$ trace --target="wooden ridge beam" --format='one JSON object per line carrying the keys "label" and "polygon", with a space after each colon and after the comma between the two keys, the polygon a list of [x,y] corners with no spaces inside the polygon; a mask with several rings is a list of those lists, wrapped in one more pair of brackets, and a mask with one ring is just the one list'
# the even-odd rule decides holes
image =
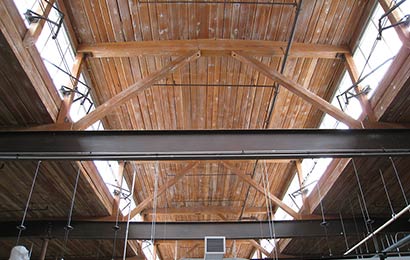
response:
{"label": "wooden ridge beam", "polygon": [[361,128],[361,123],[348,115],[342,111],[335,107],[325,100],[319,96],[305,88],[296,82],[290,79],[273,69],[254,58],[248,56],[249,54],[245,54],[237,52],[232,52],[232,57],[248,65],[281,85],[296,95],[302,98],[313,105],[313,106],[330,115],[339,121],[344,123],[352,128]]}
{"label": "wooden ridge beam", "polygon": [[[182,55],[188,51],[196,51],[200,50],[203,56],[230,56],[232,51],[245,51],[251,55],[264,56],[283,56],[287,43],[288,42],[276,41],[248,40],[218,39],[199,39],[195,40],[175,40],[153,41],[125,42],[87,44],[79,45],[78,52],[89,54],[96,58],[119,57],[126,57],[146,55],[171,56],[178,56]],[[293,43],[290,55],[292,57],[325,58],[329,58],[334,59],[338,57],[338,54],[348,53],[351,51],[345,46],[339,46],[318,44],[298,43]]]}
{"label": "wooden ridge beam", "polygon": [[[167,181],[164,185],[158,188],[157,197],[164,193],[168,188],[174,185],[187,174],[199,163],[191,163],[187,165],[187,166],[180,170],[176,177],[172,179]],[[155,197],[154,194],[151,194],[142,201],[131,211],[130,215],[130,219],[131,219],[141,212],[143,210],[144,210],[147,205],[152,202],[152,201]]]}
{"label": "wooden ridge beam", "polygon": [[246,182],[258,191],[260,192],[266,196],[276,205],[281,208],[287,213],[291,216],[296,219],[300,219],[300,214],[295,211],[287,205],[284,203],[277,197],[268,191],[264,191],[266,190],[249,176],[242,172],[241,170],[230,163],[226,162],[223,162],[223,164],[240,178],[244,181]]}
{"label": "wooden ridge beam", "polygon": [[140,92],[146,89],[156,82],[177,69],[188,63],[197,59],[201,56],[200,50],[195,52],[190,52],[176,59],[161,69],[142,79],[133,84],[116,95],[104,103],[99,106],[93,111],[88,114],[78,121],[73,125],[73,129],[78,130],[83,130],[87,128],[97,121],[102,119],[116,108],[123,104],[127,101],[132,98]]}

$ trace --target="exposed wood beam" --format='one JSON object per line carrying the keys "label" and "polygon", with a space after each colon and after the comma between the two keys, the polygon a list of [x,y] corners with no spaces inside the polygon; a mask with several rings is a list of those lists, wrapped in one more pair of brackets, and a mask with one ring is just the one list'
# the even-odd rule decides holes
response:
{"label": "exposed wood beam", "polygon": [[251,244],[253,246],[267,257],[271,256],[270,255],[270,252],[269,252],[264,248],[255,240],[249,240],[249,241]]}
{"label": "exposed wood beam", "polygon": [[[197,164],[198,163],[190,163],[185,167],[178,172],[177,176],[172,179],[168,180],[164,185],[159,188],[157,193],[157,197],[164,193],[167,189],[174,185],[194,168]],[[152,194],[148,196],[142,201],[131,211],[130,216],[131,219],[141,212],[150,203],[151,203],[154,198],[154,194]]]}
{"label": "exposed wood beam", "polygon": [[32,46],[28,48],[23,44],[23,37],[26,32],[26,28],[22,19],[15,5],[12,0],[4,0],[0,2],[0,30],[6,39],[32,84],[42,103],[53,120],[56,120],[61,101],[53,82],[45,67],[36,47]]}
{"label": "exposed wood beam", "polygon": [[380,82],[372,97],[371,102],[377,120],[379,120],[383,117],[388,119],[388,112],[389,107],[394,104],[395,99],[408,85],[409,74],[410,68],[410,49],[402,46],[395,58],[389,67],[383,78]]}
{"label": "exposed wood beam", "polygon": [[64,0],[55,0],[57,4],[59,9],[64,15],[64,24],[67,31],[67,33],[70,39],[70,41],[75,52],[77,52],[78,46],[78,41],[73,27],[71,22],[70,17],[68,13],[67,8],[64,2]]}
{"label": "exposed wood beam", "polygon": [[[70,109],[74,99],[75,93],[76,92],[72,91],[67,95],[65,96],[61,105],[57,119],[57,124],[62,123],[68,123],[69,121],[70,116],[69,115]],[[81,69],[84,59],[84,55],[82,54],[77,54],[75,58],[73,66],[71,70],[71,74],[74,78],[78,79],[80,77]],[[70,80],[71,81],[67,82],[66,87],[72,90],[76,88],[78,84],[78,82],[79,81],[70,79]]]}
{"label": "exposed wood beam", "polygon": [[[355,83],[359,80],[359,73],[357,67],[353,58],[352,54],[348,53],[346,53],[345,55],[344,53],[345,61],[345,65],[352,82]],[[377,121],[374,113],[370,103],[365,94],[361,94],[357,97],[361,105],[363,112],[367,115],[369,122],[373,122]],[[361,93],[363,89],[361,85],[357,85],[354,89],[356,93],[357,94]]]}
{"label": "exposed wood beam", "polygon": [[161,69],[142,79],[133,84],[110,99],[96,108],[95,110],[91,112],[75,123],[73,128],[77,130],[83,130],[87,128],[97,121],[102,119],[116,108],[123,104],[132,98],[140,92],[146,89],[156,82],[164,77],[170,73],[194,60],[198,59],[201,55],[200,50],[195,52],[190,52],[176,59]]}
{"label": "exposed wood beam", "polygon": [[301,190],[300,191],[302,195],[303,206],[308,209],[309,207],[306,194],[304,190],[302,190],[303,186],[303,173],[301,161],[295,161],[296,170],[298,178],[299,186]]}
{"label": "exposed wood beam", "polygon": [[300,219],[300,215],[295,211],[284,203],[277,197],[268,191],[265,191],[265,189],[250,177],[244,173],[243,174],[242,170],[236,167],[230,163],[228,162],[223,162],[223,164],[240,178],[244,181],[246,182],[258,191],[260,192],[266,196],[276,205],[281,208],[287,213],[291,216],[296,219]]}
{"label": "exposed wood beam", "polygon": [[252,67],[256,70],[260,72],[269,78],[277,82],[287,89],[305,100],[322,111],[328,114],[352,128],[361,128],[361,123],[335,107],[325,100],[314,93],[305,88],[296,82],[286,77],[275,70],[264,64],[254,58],[244,54],[237,52],[232,52],[232,57]]}
{"label": "exposed wood beam", "polygon": [[[78,47],[79,52],[87,53],[97,58],[116,57],[127,57],[145,55],[172,56],[178,56],[182,55],[188,51],[195,51],[200,50],[203,56],[230,56],[232,51],[245,51],[251,55],[264,56],[283,56],[287,42],[273,41],[249,40],[215,39],[199,39],[197,40],[180,40],[123,42],[107,43],[83,44]],[[346,46],[338,46],[317,44],[297,43],[293,43],[290,56],[293,57],[328,58],[335,59],[338,54],[351,52]]]}
{"label": "exposed wood beam", "polygon": [[201,244],[197,243],[195,244],[186,252],[185,257],[189,257],[191,253],[195,251],[200,245]]}
{"label": "exposed wood beam", "polygon": [[[241,209],[240,207],[216,206],[203,206],[199,207],[192,207],[174,208],[176,207],[170,208],[156,208],[156,215],[190,215],[211,214],[220,214],[218,213],[227,214],[235,214],[235,215],[240,213]],[[266,214],[266,207],[251,207],[245,209],[245,214]],[[141,212],[141,214],[146,214],[151,215],[155,211],[152,209],[146,209]]]}
{"label": "exposed wood beam", "polygon": [[[39,21],[35,23],[30,24],[30,25],[25,34],[23,40],[23,44],[28,47],[34,45],[37,41],[40,35],[45,23],[45,19],[39,19]],[[46,1],[42,0],[39,4],[38,8],[34,11],[46,18],[48,17],[53,5],[55,1],[56,0],[50,0]]]}
{"label": "exposed wood beam", "polygon": [[319,181],[316,185],[320,185],[320,197],[317,189],[313,189],[307,200],[307,204],[305,204],[310,206],[308,207],[303,206],[302,211],[307,214],[312,214],[315,210],[320,204],[321,199],[325,197],[341,175],[351,160],[351,158],[337,158],[333,159],[326,169]]}

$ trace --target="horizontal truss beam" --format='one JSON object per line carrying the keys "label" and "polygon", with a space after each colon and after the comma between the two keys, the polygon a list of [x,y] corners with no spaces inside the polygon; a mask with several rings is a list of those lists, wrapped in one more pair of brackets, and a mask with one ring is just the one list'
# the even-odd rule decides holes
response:
{"label": "horizontal truss beam", "polygon": [[275,159],[298,158],[339,157],[374,156],[401,156],[410,155],[410,129],[388,129],[312,130],[221,130],[165,131],[54,131],[26,132],[0,132],[0,159],[6,160],[27,159],[55,160],[59,159],[78,160],[212,160],[237,159]]}
{"label": "horizontal truss beam", "polygon": [[[155,224],[155,232],[154,236],[156,240],[189,240],[202,239],[206,236],[224,236],[228,239],[259,239],[270,238],[269,222],[255,222],[159,222]],[[326,236],[325,229],[321,224],[322,220],[294,220],[290,221],[274,221],[276,238],[322,237]],[[94,239],[109,240],[113,239],[115,234],[113,230],[114,222],[96,222],[78,221],[71,224],[75,228],[70,231],[70,239]],[[51,222],[49,221],[33,221],[24,223],[27,229],[22,232],[22,237],[33,238],[42,238],[46,237],[60,239],[64,238],[66,222],[62,221]],[[131,222],[129,229],[128,239],[133,240],[147,240],[151,239],[151,222]],[[0,239],[15,239],[17,232],[16,226],[20,223],[14,222],[0,222]],[[363,222],[357,222],[357,230],[353,219],[344,219],[343,223],[347,235],[355,235],[359,232],[365,232],[366,229]],[[327,220],[327,235],[334,237],[336,236],[343,237],[343,228],[340,220]],[[400,219],[387,228],[385,232],[390,232],[409,231],[410,227],[406,219]],[[121,222],[119,230],[117,234],[117,239],[124,239],[126,227],[126,222]],[[376,219],[374,226],[378,226],[384,223],[384,219]]]}
{"label": "horizontal truss beam", "polygon": [[[283,56],[288,42],[274,41],[248,40],[214,39],[199,39],[197,40],[175,40],[153,41],[125,42],[107,43],[85,44],[80,45],[77,51],[80,53],[85,53],[90,54],[96,58],[121,57],[144,56],[148,55],[161,56],[179,56],[183,55],[188,51],[201,51],[202,56],[231,56],[231,51],[245,51],[248,55],[265,56]],[[320,44],[294,43],[293,42],[291,52],[288,54],[292,57],[327,58],[334,59],[338,57],[338,54],[350,53],[350,50],[345,46],[324,45]]]}

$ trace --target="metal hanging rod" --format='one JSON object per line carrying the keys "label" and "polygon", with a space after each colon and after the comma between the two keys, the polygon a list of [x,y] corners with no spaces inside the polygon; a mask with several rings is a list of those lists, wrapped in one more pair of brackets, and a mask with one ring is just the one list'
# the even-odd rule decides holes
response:
{"label": "metal hanging rod", "polygon": [[169,83],[160,83],[156,84],[153,84],[153,86],[168,87],[166,86],[183,87],[224,87],[243,88],[272,88],[272,85],[264,85],[244,84],[209,84],[205,83],[189,84],[181,83],[177,84]]}
{"label": "metal hanging rod", "polygon": [[137,3],[140,4],[240,4],[249,5],[253,4],[258,5],[276,5],[291,6],[295,6],[298,4],[295,2],[279,2],[267,1],[263,2],[251,1],[212,1],[198,0],[190,1],[186,0],[170,1],[161,0],[157,1],[158,0],[144,1],[140,1],[138,0]]}

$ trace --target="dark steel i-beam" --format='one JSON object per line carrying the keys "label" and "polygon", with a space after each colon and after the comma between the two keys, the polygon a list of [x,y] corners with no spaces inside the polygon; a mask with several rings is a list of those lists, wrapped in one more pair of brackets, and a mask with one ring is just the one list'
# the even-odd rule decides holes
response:
{"label": "dark steel i-beam", "polygon": [[379,129],[377,130],[236,130],[216,131],[210,130],[188,131],[75,131],[35,132],[0,132],[0,159],[33,159],[106,160],[134,159],[139,160],[197,160],[210,159],[214,160],[229,159],[269,159],[329,157],[382,156],[397,156],[410,155],[410,129]]}
{"label": "dark steel i-beam", "polygon": [[[270,238],[269,226],[269,222],[168,222],[159,222],[155,224],[155,232],[154,236],[156,240],[200,240],[207,236],[224,236],[228,239],[257,239]],[[291,238],[337,236],[343,237],[343,229],[340,220],[327,220],[327,235],[321,223],[321,220],[294,220],[290,221],[274,221],[276,238]],[[113,239],[115,234],[113,230],[114,222],[98,222],[74,221],[71,225],[75,228],[70,231],[70,239]],[[31,221],[25,223],[26,229],[21,235],[28,238],[55,238],[60,239],[64,238],[66,222]],[[130,222],[128,239],[135,240],[147,240],[151,239],[151,222]],[[0,222],[0,239],[15,239],[17,232],[16,226],[20,223],[12,222]],[[343,224],[347,235],[353,235],[364,232],[366,229],[363,223],[357,223],[357,228],[353,219],[346,219]],[[399,219],[384,231],[387,232],[409,231],[410,227],[406,219]],[[122,239],[125,235],[125,222],[120,223],[120,229],[117,234],[117,238]],[[374,226],[381,225],[386,220],[382,219],[376,219]]]}

